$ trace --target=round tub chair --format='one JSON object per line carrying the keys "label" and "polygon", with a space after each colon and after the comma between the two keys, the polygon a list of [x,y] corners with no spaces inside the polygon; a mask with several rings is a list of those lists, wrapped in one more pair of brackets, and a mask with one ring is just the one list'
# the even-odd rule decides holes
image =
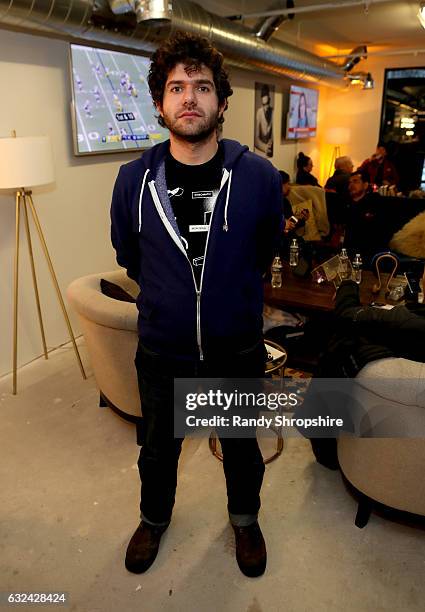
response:
{"label": "round tub chair", "polygon": [[137,320],[138,314],[136,304],[113,299],[101,293],[100,280],[104,279],[119,286],[135,298],[139,291],[137,284],[127,277],[124,269],[86,276],[75,280],[67,288],[67,298],[78,315],[81,329],[84,336],[95,379],[100,392],[100,405],[107,405],[125,419],[136,423],[140,421],[141,410],[136,371],[134,363],[138,343]]}
{"label": "round tub chair", "polygon": [[[425,516],[425,481],[424,477],[425,455],[425,364],[400,358],[389,358],[371,362],[362,369],[356,378],[356,389],[355,396],[368,411],[367,423],[360,424],[360,431],[356,432],[360,437],[349,435],[342,435],[337,442],[338,458],[343,475],[359,494],[359,503],[355,524],[359,527],[365,527],[376,502],[397,510]],[[385,406],[386,419],[382,421],[382,406]]]}

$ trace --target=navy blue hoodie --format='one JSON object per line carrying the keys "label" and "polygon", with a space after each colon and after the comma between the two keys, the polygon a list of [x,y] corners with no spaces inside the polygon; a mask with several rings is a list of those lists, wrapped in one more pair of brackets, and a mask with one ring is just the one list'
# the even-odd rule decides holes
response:
{"label": "navy blue hoodie", "polygon": [[169,148],[169,141],[155,146],[139,158],[121,167],[114,188],[111,210],[111,239],[117,254],[117,261],[140,286],[140,293],[137,299],[139,338],[146,347],[164,356],[178,358],[203,358],[211,352],[224,350],[241,351],[253,346],[262,336],[263,274],[271,261],[283,228],[281,182],[280,175],[268,161],[257,156],[235,141],[224,139],[221,143],[224,155],[221,187],[211,219],[200,286],[198,291],[192,268],[183,245],[167,192],[165,176],[165,158]]}

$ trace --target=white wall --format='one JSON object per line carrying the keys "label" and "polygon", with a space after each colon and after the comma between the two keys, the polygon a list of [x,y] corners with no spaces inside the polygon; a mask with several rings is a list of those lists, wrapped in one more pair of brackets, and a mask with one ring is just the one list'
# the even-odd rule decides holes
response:
{"label": "white wall", "polygon": [[295,171],[295,161],[298,153],[302,151],[312,157],[314,165],[318,167],[319,163],[319,151],[318,144],[320,140],[321,128],[325,111],[325,105],[322,99],[326,94],[326,88],[319,87],[318,137],[301,143],[281,144],[282,100],[283,92],[291,81],[287,79],[249,71],[232,69],[230,73],[233,94],[229,101],[229,107],[225,114],[224,133],[225,137],[237,140],[247,145],[253,152],[254,134],[255,82],[267,83],[275,86],[275,98],[273,120],[274,142],[274,154],[271,161],[276,168],[287,171],[292,177]]}
{"label": "white wall", "polygon": [[[136,156],[132,154],[77,158],[73,156],[69,106],[71,96],[68,65],[68,43],[28,35],[0,30],[0,81],[2,88],[0,99],[0,137],[10,136],[11,130],[15,128],[18,136],[49,135],[52,142],[55,164],[56,182],[52,187],[34,190],[34,200],[61,289],[64,293],[71,280],[83,275],[116,267],[114,255],[109,238],[109,205],[114,180],[120,165]],[[12,304],[15,221],[14,198],[12,193],[0,192],[0,376],[12,370],[12,332],[13,310]],[[42,350],[23,224],[21,228],[21,253],[19,305],[19,357],[19,366],[42,354]],[[60,345],[68,339],[67,331],[51,280],[34,232],[33,240],[48,348]],[[70,312],[75,332],[79,333],[75,317]]]}
{"label": "white wall", "polygon": [[282,92],[287,80],[259,73],[237,70],[231,72],[234,95],[231,97],[224,126],[224,136],[245,142],[253,151],[254,127],[254,89],[256,81],[274,84],[276,88],[274,120],[274,155],[271,161],[279,169],[286,170],[292,177],[296,156],[300,150],[312,157],[314,165],[313,173],[318,177],[321,184],[325,183],[329,170],[334,145],[328,144],[326,136],[329,127],[347,127],[350,131],[350,142],[341,147],[341,154],[351,156],[356,166],[374,152],[379,136],[381,109],[385,68],[425,66],[425,54],[394,56],[372,56],[366,61],[360,62],[356,68],[360,71],[371,72],[375,80],[375,89],[366,90],[348,85],[340,89],[319,86],[319,100],[317,137],[308,141],[290,144],[280,144],[282,101]]}
{"label": "white wall", "polygon": [[351,156],[356,167],[374,152],[379,138],[381,110],[385,69],[403,67],[425,67],[425,54],[412,55],[386,56],[372,56],[367,61],[363,61],[358,64],[355,70],[370,72],[375,80],[375,87],[372,91],[351,86],[341,91],[328,88],[325,93],[325,105],[326,109],[320,135],[321,162],[322,180],[324,172],[328,170],[328,164],[333,148],[326,143],[326,133],[328,128],[332,126],[348,127],[351,134],[350,143],[342,147],[341,154]]}

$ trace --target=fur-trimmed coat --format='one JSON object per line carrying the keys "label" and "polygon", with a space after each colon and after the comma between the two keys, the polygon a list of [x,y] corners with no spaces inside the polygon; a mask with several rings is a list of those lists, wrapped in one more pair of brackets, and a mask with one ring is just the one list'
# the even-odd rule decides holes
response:
{"label": "fur-trimmed coat", "polygon": [[412,219],[397,232],[394,235],[390,242],[390,248],[405,255],[418,258],[425,258],[425,210]]}

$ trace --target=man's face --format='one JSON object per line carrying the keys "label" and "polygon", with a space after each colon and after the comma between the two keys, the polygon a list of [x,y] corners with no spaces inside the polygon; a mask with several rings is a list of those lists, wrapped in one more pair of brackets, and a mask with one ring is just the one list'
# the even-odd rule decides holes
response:
{"label": "man's face", "polygon": [[355,201],[362,198],[365,194],[368,188],[369,182],[363,182],[361,175],[357,174],[350,177],[349,182],[349,191],[351,198]]}
{"label": "man's face", "polygon": [[345,160],[343,164],[342,170],[348,174],[350,174],[353,172],[354,166],[352,161],[350,160],[352,159],[347,159],[349,160]]}
{"label": "man's face", "polygon": [[169,73],[165,86],[162,104],[158,104],[157,108],[171,134],[179,137],[190,142],[199,142],[205,139],[215,131],[218,125],[218,120],[224,112],[225,102],[219,105],[212,72],[209,68],[203,65],[197,70],[180,63]]}
{"label": "man's face", "polygon": [[376,150],[376,157],[379,159],[383,159],[386,155],[386,148],[382,146],[378,146]]}

